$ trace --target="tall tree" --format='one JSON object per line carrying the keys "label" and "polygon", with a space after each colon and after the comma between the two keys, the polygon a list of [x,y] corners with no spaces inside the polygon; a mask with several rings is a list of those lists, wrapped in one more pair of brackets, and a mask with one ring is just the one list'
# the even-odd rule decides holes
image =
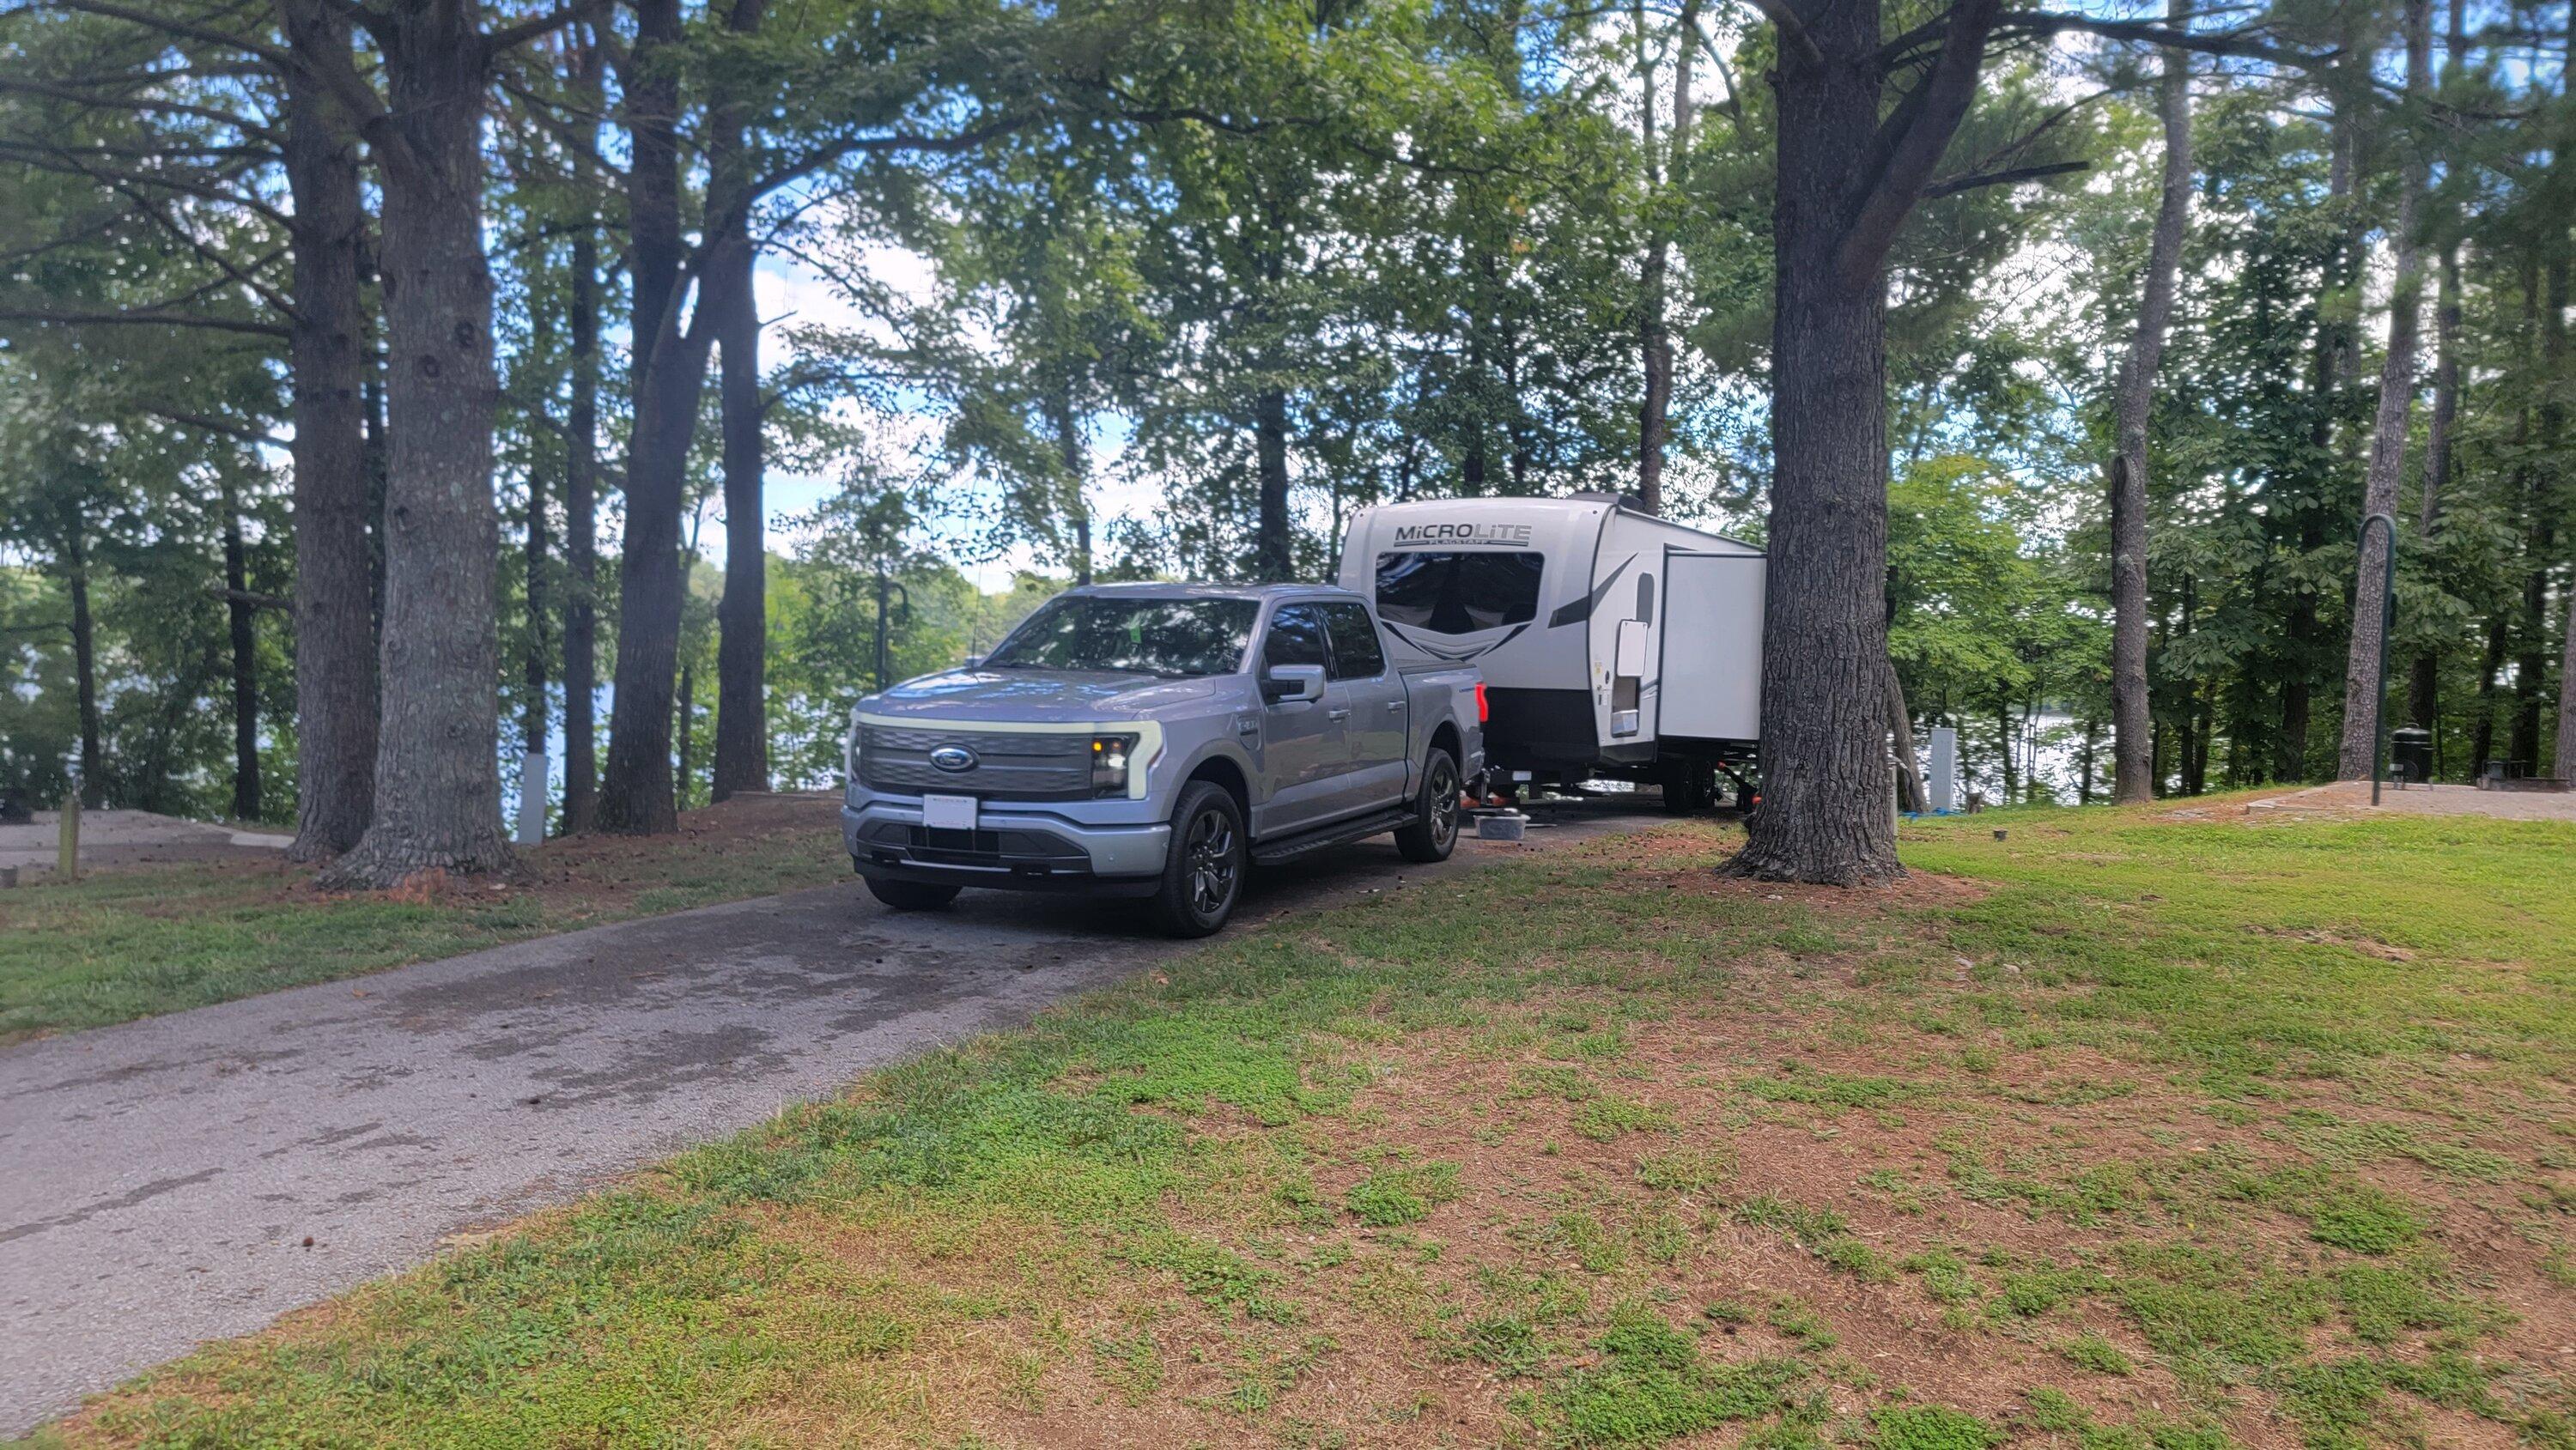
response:
{"label": "tall tree", "polygon": [[[2111,470],[2111,518],[2114,627],[2112,665],[2115,765],[2114,800],[2130,803],[2152,800],[2156,783],[2152,766],[2153,732],[2148,674],[2148,428],[2191,204],[2192,186],[2190,66],[2188,53],[2172,49],[2165,54],[2158,90],[2158,108],[2164,137],[2163,178],[2136,324],[2115,385],[2115,454]],[[2176,30],[2189,29],[2190,0],[2170,0],[2168,18]]]}
{"label": "tall tree", "polygon": [[335,56],[321,67],[336,99],[358,116],[382,180],[390,448],[386,485],[381,722],[373,816],[363,837],[319,878],[335,889],[391,887],[424,871],[496,872],[515,864],[500,816],[498,643],[492,593],[500,532],[491,478],[497,387],[492,336],[492,281],[484,250],[482,121],[493,62],[498,52],[563,22],[556,14],[487,32],[472,0],[396,0],[390,7],[357,12],[383,58],[386,94],[380,98],[349,57]]}
{"label": "tall tree", "polygon": [[[2395,263],[2387,350],[2383,354],[2376,419],[2363,500],[2364,528],[2349,643],[2338,774],[2341,779],[2367,778],[2376,769],[2383,683],[2380,672],[2388,598],[2387,565],[2395,542],[2393,525],[2370,531],[2365,522],[2376,514],[2394,518],[2412,414],[2422,298],[2421,210],[2430,167],[2420,145],[2406,141],[2397,214],[2391,230]],[[2420,103],[2430,90],[2429,0],[2405,0],[2403,30],[2407,55],[2405,89],[2410,105]]]}
{"label": "tall tree", "polygon": [[[770,783],[766,689],[766,578],[768,565],[764,489],[764,418],[750,214],[740,209],[725,220],[735,232],[720,257],[733,274],[711,294],[723,298],[727,313],[715,323],[721,356],[720,401],[727,554],[719,617],[718,696],[711,799],[719,802],[739,791],[767,791]],[[716,166],[738,170],[747,147],[748,96],[722,96],[710,120],[710,152]],[[734,0],[728,27],[738,38],[758,32],[766,0]]]}

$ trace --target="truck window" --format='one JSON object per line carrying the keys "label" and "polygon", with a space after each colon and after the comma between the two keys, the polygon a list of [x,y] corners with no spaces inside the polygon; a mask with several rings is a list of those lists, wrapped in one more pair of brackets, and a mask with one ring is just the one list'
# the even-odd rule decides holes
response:
{"label": "truck window", "polygon": [[1291,605],[1280,608],[1273,616],[1263,647],[1262,662],[1264,670],[1283,665],[1304,665],[1327,666],[1329,662],[1326,627],[1319,611],[1313,605]]}
{"label": "truck window", "polygon": [[1399,552],[1380,553],[1376,561],[1376,600],[1380,616],[1390,622],[1442,634],[1459,635],[1533,620],[1537,614],[1544,557],[1534,552]]}
{"label": "truck window", "polygon": [[1334,679],[1357,679],[1377,677],[1385,672],[1385,658],[1375,626],[1364,606],[1348,603],[1334,603],[1323,606],[1329,634],[1333,658],[1331,674]]}

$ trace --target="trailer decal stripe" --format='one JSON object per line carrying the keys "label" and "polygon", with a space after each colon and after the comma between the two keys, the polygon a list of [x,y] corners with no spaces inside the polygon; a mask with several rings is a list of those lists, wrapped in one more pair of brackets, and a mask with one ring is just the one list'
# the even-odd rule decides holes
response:
{"label": "trailer decal stripe", "polygon": [[1588,619],[1629,564],[1635,562],[1635,556],[1631,555],[1602,579],[1588,597],[1561,607],[1550,616],[1549,625],[1551,629]]}

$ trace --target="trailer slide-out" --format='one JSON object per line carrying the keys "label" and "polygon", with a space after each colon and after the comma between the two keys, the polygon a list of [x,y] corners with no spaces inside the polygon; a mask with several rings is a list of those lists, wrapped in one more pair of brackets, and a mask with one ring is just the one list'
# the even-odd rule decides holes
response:
{"label": "trailer slide-out", "polygon": [[1600,775],[1660,784],[1677,810],[1713,805],[1721,774],[1747,792],[1760,738],[1760,665],[1766,558],[1756,546],[1669,522],[1603,493],[1562,499],[1488,498],[1405,503],[1364,509],[1350,523],[1341,563],[1340,584],[1373,599],[1396,650],[1406,659],[1477,664],[1489,685],[1489,760],[1496,769],[1569,784]]}

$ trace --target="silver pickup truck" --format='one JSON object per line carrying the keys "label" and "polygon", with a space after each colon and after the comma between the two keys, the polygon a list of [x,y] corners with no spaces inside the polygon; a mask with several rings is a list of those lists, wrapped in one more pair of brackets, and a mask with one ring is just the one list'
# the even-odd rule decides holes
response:
{"label": "silver pickup truck", "polygon": [[1146,897],[1165,931],[1193,937],[1218,931],[1236,906],[1248,870],[1390,830],[1407,859],[1428,862],[1449,856],[1459,827],[1462,784],[1483,770],[1483,688],[1474,667],[1393,665],[1378,620],[1360,596],[1329,587],[1141,584],[1078,588],[1043,605],[979,663],[910,681],[858,702],[847,737],[844,836],[855,867],[879,899],[901,910],[942,907],[966,886]]}

